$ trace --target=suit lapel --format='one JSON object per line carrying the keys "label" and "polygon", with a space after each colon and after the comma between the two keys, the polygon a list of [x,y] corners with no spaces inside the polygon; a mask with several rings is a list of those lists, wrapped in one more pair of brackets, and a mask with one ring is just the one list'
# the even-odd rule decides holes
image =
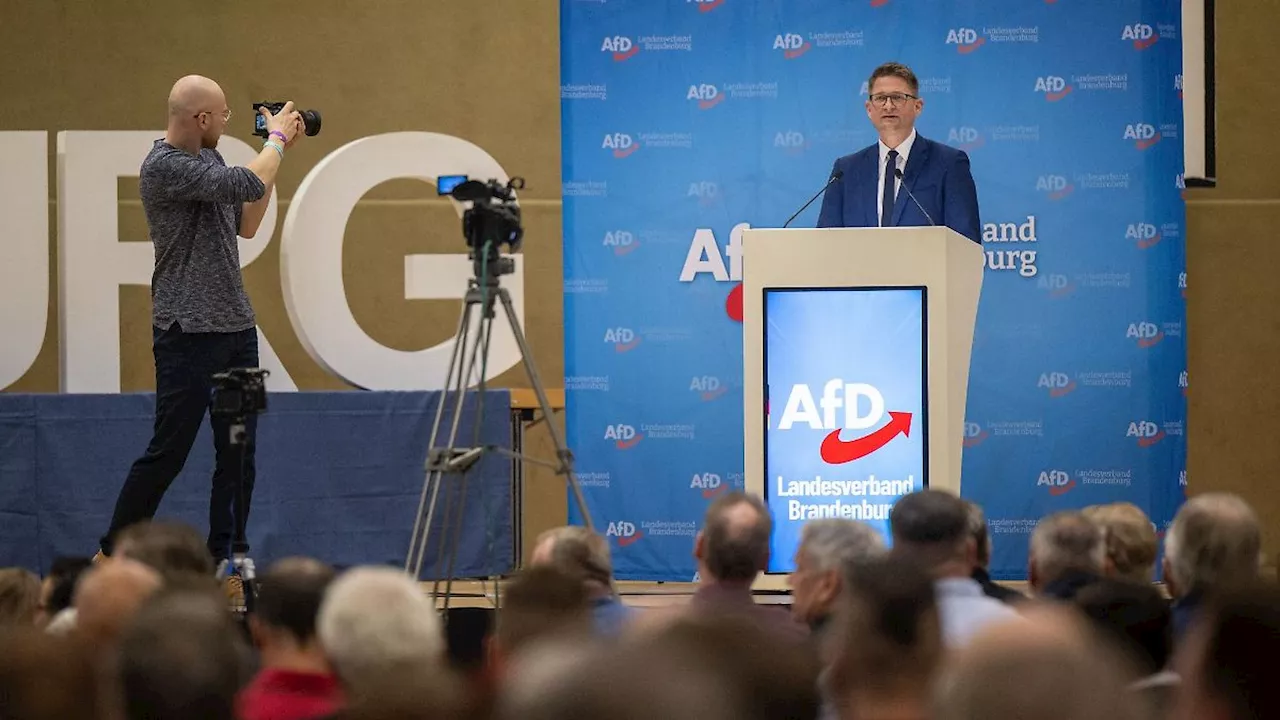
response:
{"label": "suit lapel", "polygon": [[861,202],[864,212],[865,227],[875,227],[879,225],[878,208],[878,199],[882,190],[879,181],[879,160],[878,143],[867,149],[863,160],[864,166],[859,175],[870,178],[869,187],[861,190]]}
{"label": "suit lapel", "polygon": [[899,188],[895,198],[892,220],[892,225],[896,226],[900,224],[902,216],[908,204],[913,204],[905,189],[914,190],[915,180],[927,162],[932,143],[917,133],[903,173],[902,187]]}

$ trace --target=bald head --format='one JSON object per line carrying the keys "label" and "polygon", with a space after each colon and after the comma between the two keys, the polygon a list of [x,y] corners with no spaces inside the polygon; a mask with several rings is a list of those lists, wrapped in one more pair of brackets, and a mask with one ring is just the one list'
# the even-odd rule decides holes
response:
{"label": "bald head", "polygon": [[708,508],[695,551],[710,575],[718,580],[730,582],[752,582],[757,574],[767,569],[769,554],[769,540],[772,522],[769,512],[758,498],[741,492],[732,492],[721,496]]}
{"label": "bald head", "polygon": [[89,642],[101,645],[112,645],[147,598],[160,589],[162,584],[159,574],[149,567],[138,562],[125,559],[114,559],[85,573],[78,583],[74,597],[74,605],[77,611],[77,628]]}
{"label": "bald head", "polygon": [[226,103],[225,95],[219,85],[209,78],[197,75],[188,75],[177,80],[171,89],[168,100],[169,113],[171,117],[198,113],[208,111],[221,111]]}

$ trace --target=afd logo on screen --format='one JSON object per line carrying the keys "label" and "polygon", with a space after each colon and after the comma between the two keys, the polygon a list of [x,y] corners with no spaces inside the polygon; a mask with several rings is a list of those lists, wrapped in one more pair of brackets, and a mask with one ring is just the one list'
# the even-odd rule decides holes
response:
{"label": "afd logo on screen", "polygon": [[639,243],[630,231],[620,230],[611,230],[605,232],[602,244],[605,247],[611,248],[614,254],[618,256],[624,256],[634,251],[639,247]]}
{"label": "afd logo on screen", "polygon": [[705,472],[703,473],[694,473],[690,482],[690,489],[701,491],[701,496],[705,499],[711,499],[723,492],[728,487],[720,475],[716,473]]}
{"label": "afd logo on screen", "polygon": [[643,536],[643,532],[638,529],[635,524],[628,521],[614,521],[609,523],[606,529],[606,537],[616,538],[619,547],[626,547],[640,540]]}
{"label": "afd logo on screen", "polygon": [[605,37],[601,47],[601,51],[611,53],[612,57],[615,62],[623,62],[634,56],[639,51],[639,47],[631,38],[624,36],[614,36],[612,37]]}
{"label": "afd logo on screen", "polygon": [[1075,480],[1066,471],[1054,469],[1042,471],[1039,475],[1037,481],[1037,487],[1047,487],[1049,495],[1056,496],[1063,495],[1076,486]]}
{"label": "afd logo on screen", "polygon": [[643,433],[637,431],[635,427],[628,424],[615,424],[611,425],[607,425],[604,432],[604,439],[614,441],[616,447],[621,450],[629,449],[640,443],[644,437]]}
{"label": "afd logo on screen", "polygon": [[725,96],[716,85],[704,83],[702,84],[690,85],[686,94],[686,99],[692,101],[697,101],[699,109],[706,110],[714,107],[719,104],[724,100]]}
{"label": "afd logo on screen", "polygon": [[1136,438],[1138,446],[1143,447],[1149,447],[1156,444],[1165,437],[1165,431],[1158,425],[1154,422],[1147,420],[1141,420],[1130,422],[1126,431],[1126,437]]}
{"label": "afd logo on screen", "polygon": [[967,448],[975,447],[979,445],[989,437],[990,433],[977,423],[965,421],[964,426],[963,446]]}
{"label": "afd logo on screen", "polygon": [[985,140],[981,134],[976,128],[970,127],[954,127],[949,130],[948,137],[948,144],[957,147],[962,150],[970,151],[980,147],[985,144]]}
{"label": "afd logo on screen", "polygon": [[604,136],[601,147],[610,150],[615,158],[625,158],[632,154],[639,149],[640,145],[631,135],[624,133],[611,133]]}
{"label": "afd logo on screen", "polygon": [[1062,397],[1074,391],[1077,387],[1076,382],[1066,373],[1058,372],[1041,373],[1036,387],[1046,389],[1051,398],[1057,398]]}
{"label": "afd logo on screen", "polygon": [[1159,326],[1154,323],[1144,321],[1136,323],[1130,323],[1126,331],[1126,338],[1135,339],[1139,348],[1149,348],[1154,346],[1161,342],[1164,338],[1164,332]]}
{"label": "afd logo on screen", "polygon": [[628,352],[632,350],[640,344],[640,337],[633,329],[625,327],[607,328],[604,334],[603,342],[613,345],[615,352],[620,353]]}
{"label": "afd logo on screen", "polygon": [[1037,178],[1035,186],[1036,191],[1045,194],[1049,200],[1055,201],[1063,199],[1072,194],[1075,188],[1072,184],[1065,176],[1057,175],[1042,175]]}
{"label": "afd logo on screen", "polygon": [[1048,102],[1056,102],[1061,100],[1073,91],[1073,86],[1067,82],[1064,78],[1057,76],[1042,76],[1037,79],[1034,88],[1035,93],[1043,93]]}
{"label": "afd logo on screen", "polygon": [[[831,379],[824,385],[820,399],[816,404],[810,386],[802,384],[793,385],[778,427],[778,431],[787,431],[799,423],[815,430],[830,430],[821,443],[819,453],[824,462],[835,465],[851,462],[870,455],[884,447],[900,435],[910,437],[912,413],[889,410],[889,422],[878,429],[860,436],[847,439],[840,438],[842,430],[865,430],[879,424],[886,414],[884,397],[876,387],[863,383],[847,383],[841,379]],[[860,413],[859,398],[865,398],[870,405],[866,413]],[[842,420],[837,424],[837,410],[844,409]]]}
{"label": "afd logo on screen", "polygon": [[784,58],[789,60],[798,58],[808,52],[812,47],[811,43],[801,35],[794,33],[786,33],[776,35],[773,42],[772,49],[782,51]]}
{"label": "afd logo on screen", "polygon": [[971,28],[963,27],[950,29],[947,34],[945,44],[950,45],[956,45],[957,49],[960,54],[966,54],[974,52],[986,42],[986,38],[979,35],[977,31]]}
{"label": "afd logo on screen", "polygon": [[702,401],[710,401],[715,399],[727,392],[728,388],[718,377],[710,376],[694,376],[690,383],[689,390],[699,394]]}

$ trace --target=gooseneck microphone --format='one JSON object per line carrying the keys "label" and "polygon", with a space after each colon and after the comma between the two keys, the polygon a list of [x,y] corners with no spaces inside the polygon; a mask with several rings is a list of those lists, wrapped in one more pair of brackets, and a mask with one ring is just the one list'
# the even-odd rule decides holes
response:
{"label": "gooseneck microphone", "polygon": [[784,223],[783,228],[785,228],[819,197],[823,195],[828,188],[834,183],[842,178],[843,174],[842,170],[837,169],[832,174],[827,182],[818,192]]}
{"label": "gooseneck microphone", "polygon": [[903,181],[901,185],[902,189],[907,193],[909,197],[925,216],[928,220],[931,226],[936,226],[935,222],[911,192],[907,185],[903,180],[903,170],[895,168],[895,176],[899,181]]}

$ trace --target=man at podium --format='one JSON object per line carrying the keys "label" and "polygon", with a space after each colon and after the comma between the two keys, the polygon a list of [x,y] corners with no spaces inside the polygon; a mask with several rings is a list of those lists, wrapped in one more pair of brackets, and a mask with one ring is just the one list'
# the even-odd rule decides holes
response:
{"label": "man at podium", "polygon": [[825,192],[817,227],[946,226],[981,244],[981,228],[976,190],[966,152],[920,136],[913,125],[923,108],[917,77],[911,69],[899,63],[887,63],[875,68],[870,78],[866,110],[879,135],[878,143],[836,160],[831,175],[839,179]]}

